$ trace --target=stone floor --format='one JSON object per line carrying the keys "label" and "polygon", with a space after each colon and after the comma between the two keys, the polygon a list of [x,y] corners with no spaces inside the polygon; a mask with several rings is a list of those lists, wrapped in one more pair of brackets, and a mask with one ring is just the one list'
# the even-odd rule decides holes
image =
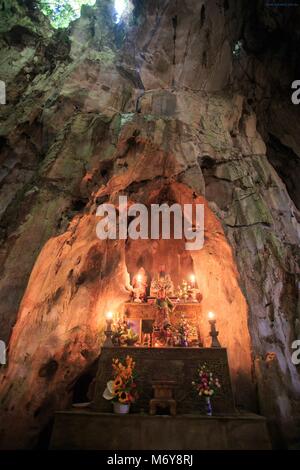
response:
{"label": "stone floor", "polygon": [[223,416],[219,415],[209,417],[201,415],[153,416],[145,414],[131,414],[122,416],[109,413],[103,413],[86,410],[71,410],[56,413],[54,427],[50,445],[51,449],[118,450],[253,450],[271,449],[265,418],[254,414],[242,413]]}

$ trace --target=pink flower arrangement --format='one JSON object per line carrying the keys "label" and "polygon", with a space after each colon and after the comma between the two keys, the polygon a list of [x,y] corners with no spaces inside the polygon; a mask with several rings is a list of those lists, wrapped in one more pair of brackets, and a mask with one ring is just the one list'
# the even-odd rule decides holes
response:
{"label": "pink flower arrangement", "polygon": [[200,396],[210,397],[214,395],[221,386],[218,378],[214,376],[212,372],[208,368],[205,363],[197,370],[197,380],[192,382],[192,384],[195,388]]}

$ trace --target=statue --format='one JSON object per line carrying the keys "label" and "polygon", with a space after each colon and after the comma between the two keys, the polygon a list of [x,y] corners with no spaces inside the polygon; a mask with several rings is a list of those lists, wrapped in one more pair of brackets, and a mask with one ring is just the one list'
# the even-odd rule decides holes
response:
{"label": "statue", "polygon": [[133,301],[139,303],[144,302],[146,297],[147,281],[147,276],[145,271],[143,267],[141,267],[137,273],[133,278],[132,284],[133,286]]}
{"label": "statue", "polygon": [[156,274],[154,278],[151,283],[150,292],[150,296],[153,297],[157,297],[159,292],[163,289],[165,291],[165,295],[171,298],[174,294],[174,286],[172,281],[170,275],[165,272],[165,267],[163,264],[160,268],[159,274]]}
{"label": "statue", "polygon": [[155,303],[157,307],[156,317],[154,324],[154,334],[153,332],[154,342],[153,340],[155,346],[171,346],[173,337],[171,329],[170,314],[173,310],[174,306],[170,299],[167,297],[165,288],[161,288],[158,293]]}

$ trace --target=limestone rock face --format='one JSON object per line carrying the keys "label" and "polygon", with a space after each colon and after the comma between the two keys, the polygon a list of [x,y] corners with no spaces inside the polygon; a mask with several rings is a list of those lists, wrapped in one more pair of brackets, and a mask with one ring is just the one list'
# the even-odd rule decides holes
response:
{"label": "limestone rock face", "polygon": [[[190,254],[203,295],[201,326],[208,345],[207,311],[216,310],[221,343],[227,346],[237,404],[267,415],[274,444],[293,443],[299,434],[300,394],[299,366],[292,364],[292,343],[300,334],[299,288],[299,194],[297,188],[300,154],[299,109],[290,102],[290,87],[298,72],[297,51],[299,12],[269,10],[258,1],[134,0],[133,20],[127,25],[115,25],[112,20],[112,1],[101,0],[93,7],[84,7],[80,18],[66,30],[53,32],[46,20],[29,2],[3,2],[4,19],[0,24],[1,57],[0,76],[7,84],[7,105],[0,107],[1,131],[1,158],[0,215],[1,219],[0,338],[9,341],[8,365],[0,370],[1,410],[0,438],[2,448],[33,447],[54,411],[70,405],[74,384],[100,354],[107,309],[118,309],[128,298],[132,269],[140,262],[136,252],[150,259],[171,251],[181,259],[184,255],[182,247],[174,243],[164,246],[119,240],[101,241],[96,237],[97,206],[103,202],[116,203],[119,195],[127,195],[129,202],[154,202],[203,203],[205,207],[205,243],[203,249]],[[287,39],[274,55],[274,38],[281,34]],[[242,45],[237,55],[233,53],[238,40]]]}

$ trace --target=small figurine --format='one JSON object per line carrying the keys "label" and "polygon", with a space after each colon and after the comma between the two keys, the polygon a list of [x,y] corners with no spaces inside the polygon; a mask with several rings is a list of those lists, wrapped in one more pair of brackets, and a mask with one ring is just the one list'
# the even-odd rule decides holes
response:
{"label": "small figurine", "polygon": [[162,329],[165,325],[170,324],[170,318],[169,314],[173,311],[174,307],[173,303],[171,301],[166,295],[166,293],[164,289],[160,289],[158,293],[158,296],[155,303],[158,308],[157,311],[155,322],[156,326]]}
{"label": "small figurine", "polygon": [[156,316],[154,324],[154,331],[153,335],[154,339],[154,345],[158,346],[162,346],[171,345],[171,333],[170,312],[173,312],[174,306],[170,299],[167,297],[165,288],[161,287],[159,291],[156,299],[155,304],[157,308]]}
{"label": "small figurine", "polygon": [[167,347],[171,347],[174,346],[174,337],[171,325],[166,325],[164,329],[165,329],[165,344]]}
{"label": "small figurine", "polygon": [[133,286],[133,301],[137,303],[141,303],[141,302],[145,301],[146,297],[147,281],[147,276],[145,271],[143,267],[141,267],[138,272],[133,278],[132,284]]}
{"label": "small figurine", "polygon": [[150,333],[143,333],[142,338],[142,345],[146,347],[151,347],[152,345],[152,334]]}
{"label": "small figurine", "polygon": [[153,339],[154,347],[172,347],[174,344],[174,340],[173,335],[172,328],[170,324],[165,324],[164,326],[160,328],[155,326],[153,332]]}

